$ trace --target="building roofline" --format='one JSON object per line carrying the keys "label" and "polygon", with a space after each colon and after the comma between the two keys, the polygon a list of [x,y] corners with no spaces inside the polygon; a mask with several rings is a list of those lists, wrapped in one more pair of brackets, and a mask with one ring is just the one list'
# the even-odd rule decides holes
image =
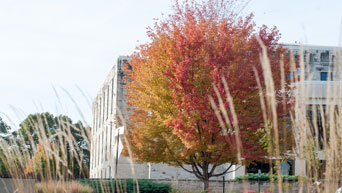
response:
{"label": "building roofline", "polygon": [[98,91],[96,96],[93,100],[92,104],[94,105],[95,101],[96,103],[97,101],[98,96],[102,94],[103,91],[106,87],[113,77],[114,75],[112,74],[116,72],[116,69],[119,61],[121,60],[128,59],[126,60],[130,60],[133,58],[125,56],[121,55],[122,56],[117,57],[117,59],[114,63],[114,64],[111,68],[109,73],[107,74],[106,78],[101,87]]}
{"label": "building roofline", "polygon": [[342,47],[340,46],[330,46],[324,45],[308,44],[302,44],[292,43],[288,43],[280,42],[279,44],[283,46],[288,46],[297,47],[301,48],[300,47],[312,49],[342,49]]}

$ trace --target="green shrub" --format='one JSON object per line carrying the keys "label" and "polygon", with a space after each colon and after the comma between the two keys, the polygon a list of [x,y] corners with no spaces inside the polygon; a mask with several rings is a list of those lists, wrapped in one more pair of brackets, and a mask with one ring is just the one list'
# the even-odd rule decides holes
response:
{"label": "green shrub", "polygon": [[[235,178],[230,181],[239,181],[243,180],[256,181],[258,180],[258,174],[252,173],[248,173],[248,174],[241,176]],[[287,175],[283,175],[282,177],[283,181],[290,181],[297,182],[298,180],[298,176]],[[267,173],[262,173],[260,177],[260,181],[270,181],[271,178],[269,174]],[[272,176],[274,181],[277,181],[277,176],[276,174]]]}
{"label": "green shrub", "polygon": [[[163,184],[155,182],[148,180],[138,180],[139,186],[139,191],[142,193],[167,193],[171,192],[171,188],[170,184]],[[86,184],[93,188],[95,191],[95,193],[100,193],[113,192],[114,190],[115,181],[113,180],[95,180],[83,179],[78,181],[82,183]],[[128,179],[124,180],[118,180],[117,183],[118,181],[119,190],[115,192],[124,192],[131,193],[136,192],[136,182],[131,179]]]}

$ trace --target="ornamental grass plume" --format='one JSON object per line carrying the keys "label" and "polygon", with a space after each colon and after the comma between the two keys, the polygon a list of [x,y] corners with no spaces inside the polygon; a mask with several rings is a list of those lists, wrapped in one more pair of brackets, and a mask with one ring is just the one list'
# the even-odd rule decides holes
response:
{"label": "ornamental grass plume", "polygon": [[95,191],[90,186],[73,181],[74,182],[69,182],[53,181],[49,181],[47,182],[40,182],[35,185],[35,193],[92,193]]}

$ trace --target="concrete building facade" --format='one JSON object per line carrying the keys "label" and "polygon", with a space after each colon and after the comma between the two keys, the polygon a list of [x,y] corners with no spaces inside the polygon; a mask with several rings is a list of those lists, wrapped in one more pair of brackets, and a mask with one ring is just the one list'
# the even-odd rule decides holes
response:
{"label": "concrete building facade", "polygon": [[[127,97],[125,97],[126,92],[124,88],[124,83],[123,79],[126,74],[122,71],[123,65],[129,65],[130,58],[120,56],[117,60],[107,77],[102,87],[99,91],[97,96],[93,102],[93,122],[91,144],[90,167],[90,178],[103,178],[101,179],[115,178],[116,172],[118,178],[132,178],[133,174],[131,161],[128,157],[120,156],[122,148],[122,140],[124,140],[123,131],[119,131],[117,122],[120,114],[126,119],[128,118],[127,103]],[[194,175],[187,172],[181,168],[170,166],[164,164],[134,163],[134,174],[137,178],[148,179],[197,179]],[[234,178],[237,176],[245,174],[245,168],[241,167],[235,172],[227,174],[227,179]],[[116,164],[116,152],[118,149],[118,164]],[[233,166],[231,170],[235,170],[238,166]],[[217,169],[223,171],[224,167]],[[116,136],[119,132],[119,138]]]}
{"label": "concrete building facade", "polygon": [[[91,144],[90,167],[90,178],[106,178],[113,177],[115,173],[115,163],[114,158],[117,149],[122,149],[122,142],[118,143],[116,136],[119,131],[116,126],[117,124],[117,117],[122,113],[123,115],[127,114],[126,109],[126,101],[123,78],[124,74],[121,68],[128,62],[129,58],[123,57],[119,57],[116,63],[111,70],[101,89],[99,91],[97,96],[93,102],[93,122]],[[114,148],[119,144],[120,148]]]}
{"label": "concrete building facade", "polygon": [[[297,99],[298,108],[306,112],[306,117],[312,124],[316,124],[318,131],[316,134],[320,140],[323,140],[323,126],[319,116],[326,116],[322,115],[318,116],[321,112],[325,112],[326,108],[338,105],[341,101],[342,97],[342,86],[341,81],[342,77],[341,68],[341,47],[307,45],[289,44],[284,44],[283,46],[293,52],[295,58],[299,58],[302,51],[304,62],[304,69],[297,69],[298,75],[303,74],[305,78],[294,84],[296,88],[295,95],[298,95]],[[307,166],[305,160],[300,158],[295,158],[295,175],[306,175]],[[324,153],[319,150],[317,156],[321,163],[324,163]],[[318,122],[313,123],[313,119]],[[323,111],[319,110],[323,107]]]}
{"label": "concrete building facade", "polygon": [[[121,114],[127,119],[128,112],[126,103],[127,101],[123,78],[125,75],[121,68],[125,65],[129,65],[130,58],[124,57],[119,57],[116,63],[111,70],[108,76],[93,103],[93,123],[91,145],[90,178],[115,178],[116,170],[116,151],[118,150],[119,157],[118,161],[117,178],[132,178],[132,160],[119,154],[122,149],[121,141],[123,138],[122,132],[117,127],[117,122],[116,118]],[[330,73],[337,70],[336,62],[336,55],[337,47],[317,46],[303,46],[303,50],[305,65],[305,79],[304,84],[310,84],[310,90],[303,100],[303,104],[308,108],[313,105],[326,104],[328,84],[340,84],[341,77],[341,73]],[[149,179],[197,179],[194,175],[187,172],[180,168],[169,166],[164,164],[134,163],[135,176],[138,178]],[[296,159],[291,162],[281,164],[283,174],[301,174],[305,173],[305,160]],[[255,172],[258,166],[248,168],[240,167],[237,171],[226,174],[226,179],[231,179],[243,175],[247,172]],[[300,55],[301,46],[296,44],[282,44],[282,46],[292,51],[297,59]],[[238,167],[233,165],[232,170]],[[117,136],[119,132],[119,141]],[[220,171],[225,168],[219,168]],[[326,81],[329,79],[333,81]]]}

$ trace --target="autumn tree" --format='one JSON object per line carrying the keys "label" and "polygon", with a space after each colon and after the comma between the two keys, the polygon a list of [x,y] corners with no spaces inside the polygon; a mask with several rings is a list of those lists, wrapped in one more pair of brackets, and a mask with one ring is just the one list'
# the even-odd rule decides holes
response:
{"label": "autumn tree", "polygon": [[[263,118],[261,110],[258,87],[255,72],[262,74],[262,67],[260,63],[261,48],[258,38],[266,47],[270,61],[276,86],[280,87],[280,58],[284,51],[278,43],[280,35],[275,27],[271,28],[264,26],[257,28],[253,20],[253,14],[243,17],[238,15],[236,10],[240,7],[234,1],[224,0],[211,0],[206,3],[200,3],[190,0],[183,3],[176,3],[173,7],[174,12],[166,18],[156,22],[153,28],[149,28],[148,35],[151,41],[140,46],[137,52],[133,55],[131,64],[132,70],[126,69],[128,76],[126,90],[132,112],[128,129],[128,138],[132,146],[134,156],[137,160],[155,163],[165,163],[181,167],[191,173],[204,182],[204,189],[208,188],[210,178],[219,176],[232,171],[231,166],[238,163],[247,164],[251,161],[265,158],[266,153],[259,140],[260,136],[256,131],[263,126]],[[211,97],[214,103],[219,104],[218,95],[226,97],[229,93],[233,97],[225,99],[222,104],[227,110],[228,121],[231,126],[237,120],[239,127],[221,127],[218,119],[210,102]],[[228,164],[224,171],[217,168],[224,164]],[[260,83],[264,86],[264,77],[260,76]],[[227,81],[226,86],[222,81],[223,77]],[[230,111],[233,103],[235,112]]]}

